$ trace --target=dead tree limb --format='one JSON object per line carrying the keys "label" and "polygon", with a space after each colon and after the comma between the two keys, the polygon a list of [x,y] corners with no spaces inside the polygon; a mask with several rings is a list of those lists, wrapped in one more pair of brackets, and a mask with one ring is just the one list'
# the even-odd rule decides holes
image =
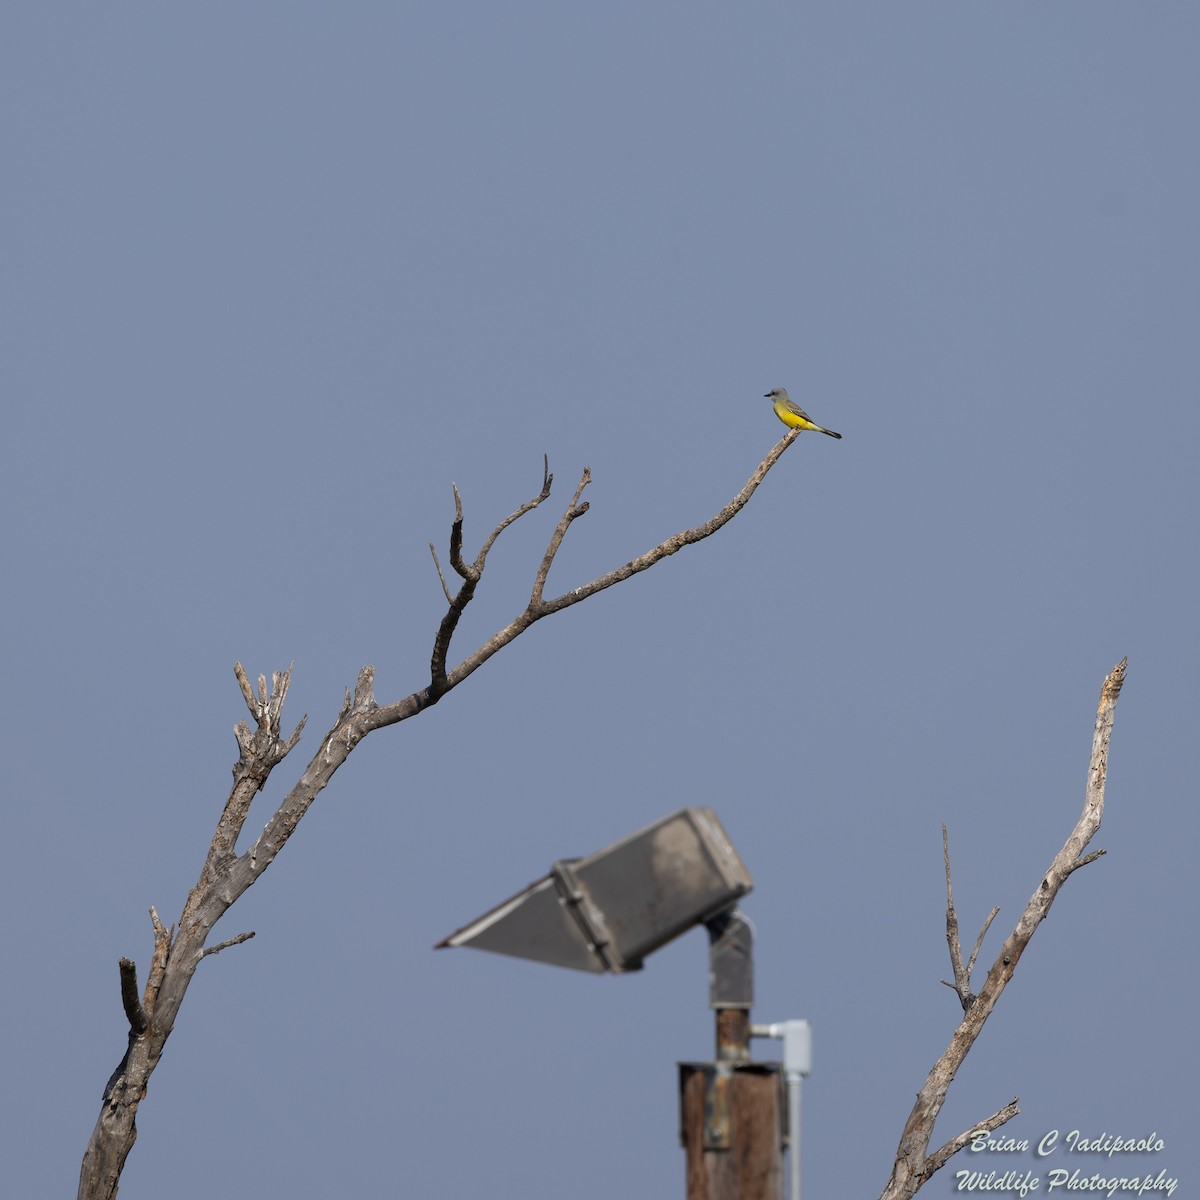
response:
{"label": "dead tree limb", "polygon": [[954,905],[949,852],[947,825],[942,823],[944,862],[947,890],[947,911],[946,924],[948,945],[954,979],[953,984],[945,980],[939,981],[957,992],[964,1013],[974,1003],[975,997],[970,990],[970,979],[977,956],[988,929],[1000,909],[994,906],[980,931],[967,963],[963,961],[958,922]]}
{"label": "dead tree limb", "polygon": [[1109,747],[1117,701],[1124,681],[1127,658],[1115,666],[1102,684],[1082,813],[1062,849],[1057,853],[993,964],[978,995],[970,993],[969,967],[962,966],[950,885],[948,843],[945,850],[948,899],[948,937],[955,974],[955,987],[963,1003],[964,1015],[946,1050],[934,1065],[919,1093],[902,1133],[892,1173],[879,1200],[907,1200],[956,1152],[969,1143],[975,1131],[992,1131],[1018,1114],[1017,1099],[947,1142],[932,1154],[927,1153],[935,1123],[954,1077],[1011,978],[1024,951],[1068,878],[1076,871],[1104,854],[1104,850],[1083,854],[1102,822]]}
{"label": "dead tree limb", "polygon": [[353,694],[347,692],[338,715],[299,778],[250,847],[239,855],[235,850],[253,799],[275,768],[298,743],[306,718],[286,738],[282,732],[281,717],[293,669],[273,673],[271,685],[260,675],[255,690],[240,662],[234,670],[254,727],[242,721],[234,729],[240,753],[233,770],[233,782],[198,879],[187,898],[177,927],[167,931],[152,908],[155,951],[143,1001],[137,1004],[135,964],[121,960],[122,996],[130,1026],[128,1050],[105,1088],[100,1114],[84,1155],[78,1193],[79,1200],[109,1200],[116,1195],[120,1174],[136,1138],[135,1115],[174,1024],[193,974],[203,959],[254,935],[244,933],[206,949],[205,942],[216,923],[272,863],[314,801],[356,746],[371,732],[415,716],[436,703],[535,622],[617,584],[716,532],[746,505],[768,472],[797,437],[793,430],[777,442],[733,499],[705,522],[668,538],[642,555],[549,601],[543,596],[554,559],[572,523],[589,510],[581,495],[592,478],[587,467],[556,526],[534,577],[529,604],[521,613],[455,666],[449,668],[451,644],[461,618],[482,580],[488,554],[504,531],[549,498],[553,479],[545,459],[541,490],[494,527],[472,563],[463,558],[463,504],[457,488],[453,488],[455,509],[449,540],[449,566],[462,582],[453,595],[434,551],[437,572],[448,606],[434,638],[428,685],[402,699],[380,706],[374,695],[374,667],[361,668]]}

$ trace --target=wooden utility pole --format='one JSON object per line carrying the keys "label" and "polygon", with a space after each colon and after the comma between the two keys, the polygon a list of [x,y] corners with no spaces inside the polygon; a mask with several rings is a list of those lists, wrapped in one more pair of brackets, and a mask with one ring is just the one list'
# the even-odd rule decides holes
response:
{"label": "wooden utility pole", "polygon": [[[681,1137],[686,1153],[686,1200],[782,1200],[784,1192],[783,1154],[786,1124],[786,1098],[781,1064],[750,1062],[750,1009],[746,1007],[716,1007],[716,1062],[680,1064]],[[726,932],[710,930],[715,942]],[[714,987],[722,973],[718,967],[714,971]]]}

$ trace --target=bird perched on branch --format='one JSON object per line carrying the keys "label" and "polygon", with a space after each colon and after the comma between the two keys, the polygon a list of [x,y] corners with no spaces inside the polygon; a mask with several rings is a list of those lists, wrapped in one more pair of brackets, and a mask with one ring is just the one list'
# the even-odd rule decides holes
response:
{"label": "bird perched on branch", "polygon": [[774,414],[788,427],[819,432],[836,439],[842,439],[841,434],[817,425],[800,406],[790,400],[786,388],[776,387],[764,397],[773,401]]}

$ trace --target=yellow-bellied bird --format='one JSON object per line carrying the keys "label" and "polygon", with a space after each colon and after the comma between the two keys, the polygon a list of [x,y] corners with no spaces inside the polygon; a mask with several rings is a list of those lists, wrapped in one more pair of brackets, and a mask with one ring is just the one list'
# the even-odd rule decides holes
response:
{"label": "yellow-bellied bird", "polygon": [[780,421],[790,428],[816,431],[836,439],[842,439],[841,434],[817,425],[802,408],[790,399],[786,390],[782,387],[776,387],[764,397],[773,401],[773,409]]}

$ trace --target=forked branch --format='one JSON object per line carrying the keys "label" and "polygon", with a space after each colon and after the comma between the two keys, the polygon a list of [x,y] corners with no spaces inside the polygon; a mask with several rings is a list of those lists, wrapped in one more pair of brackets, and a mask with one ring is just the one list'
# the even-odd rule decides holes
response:
{"label": "forked branch", "polygon": [[943,822],[942,826],[944,858],[947,892],[946,932],[954,979],[953,984],[945,980],[939,981],[957,992],[964,1013],[974,1003],[975,997],[970,990],[970,980],[978,954],[988,929],[999,911],[999,907],[993,907],[977,938],[969,959],[964,964],[960,939],[958,922],[954,904],[949,851],[947,825]]}
{"label": "forked branch", "polygon": [[[712,535],[736,515],[748,502],[768,472],[797,437],[795,429],[781,438],[758,466],[741,490],[709,520],[676,534],[624,564],[548,601],[543,594],[556,555],[572,523],[588,511],[589,505],[580,498],[591,481],[590,468],[585,468],[573,495],[554,530],[535,577],[529,606],[454,668],[447,668],[450,643],[463,611],[472,598],[482,573],[485,555],[505,527],[546,500],[553,477],[546,467],[542,491],[495,528],[474,564],[463,564],[469,571],[439,628],[431,661],[431,685],[391,705],[379,708],[373,718],[373,728],[403,720],[437,701],[538,620],[569,607],[650,568],[684,548]],[[451,535],[451,556],[453,561],[456,537],[461,538],[462,517],[461,502],[456,491],[456,516]]]}
{"label": "forked branch", "polygon": [[1063,848],[1055,856],[1012,932],[1003,944],[978,995],[970,995],[969,968],[961,965],[961,946],[956,953],[957,921],[951,938],[952,906],[947,845],[948,930],[955,973],[955,987],[963,1001],[964,1015],[949,1044],[928,1075],[902,1133],[892,1174],[879,1200],[907,1200],[957,1151],[967,1144],[976,1130],[994,1130],[1019,1112],[1016,1099],[970,1129],[955,1136],[932,1154],[927,1153],[936,1120],[954,1077],[1014,973],[1021,956],[1067,879],[1079,868],[1098,859],[1105,851],[1083,853],[1102,822],[1109,748],[1116,705],[1125,677],[1127,659],[1123,659],[1108,675],[1101,689],[1083,809]]}
{"label": "forked branch", "polygon": [[430,547],[448,605],[448,609],[439,626],[431,658],[431,681],[428,689],[429,703],[435,703],[448,689],[446,665],[451,641],[463,613],[473,598],[484,569],[488,553],[504,530],[549,497],[553,479],[548,467],[548,457],[544,455],[544,468],[542,488],[538,494],[520,506],[495,526],[473,563],[466,563],[462,556],[463,512],[461,496],[456,485],[452,485],[455,503],[455,518],[452,524],[450,540],[450,564],[463,581],[456,595],[451,595],[432,543]]}

